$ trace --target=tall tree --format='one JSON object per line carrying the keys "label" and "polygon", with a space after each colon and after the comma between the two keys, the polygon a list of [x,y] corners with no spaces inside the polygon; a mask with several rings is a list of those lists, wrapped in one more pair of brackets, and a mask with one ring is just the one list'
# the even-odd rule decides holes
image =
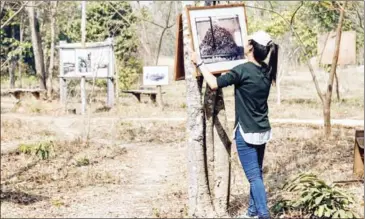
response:
{"label": "tall tree", "polygon": [[58,1],[52,1],[51,3],[50,1],[51,7],[50,15],[51,27],[51,40],[50,57],[50,61],[48,73],[48,79],[47,94],[48,98],[52,99],[53,85],[52,86],[53,74],[54,66],[55,46],[55,38],[56,14],[57,9]]}
{"label": "tall tree", "polygon": [[35,2],[31,0],[27,6],[28,17],[29,21],[29,25],[31,33],[31,37],[33,49],[33,53],[35,58],[35,61],[36,71],[39,78],[40,87],[41,89],[45,89],[47,88],[46,83],[46,72],[44,62],[43,52],[42,45],[42,38],[40,34],[39,25],[38,19],[35,12]]}
{"label": "tall tree", "polygon": [[[206,126],[205,131],[206,140],[205,145],[206,146],[207,168],[210,197],[215,211],[218,217],[227,216],[230,192],[230,181],[231,165],[230,161],[231,143],[227,134],[228,130],[222,87],[215,91],[211,90],[208,84],[206,84],[204,103]],[[205,5],[217,4],[217,1],[206,1]]]}
{"label": "tall tree", "polygon": [[189,32],[187,15],[186,12],[185,7],[195,3],[192,1],[184,1],[182,5],[183,7],[182,15],[183,31],[184,53],[184,62],[187,97],[187,111],[188,115],[187,128],[187,134],[188,138],[186,143],[188,148],[188,179],[189,211],[188,213],[190,217],[214,217],[214,211],[210,197],[208,179],[206,172],[206,158],[205,160],[206,150],[204,140],[204,113],[202,101],[202,87],[203,79],[193,77],[193,72],[195,69],[190,60],[191,50],[191,37]]}

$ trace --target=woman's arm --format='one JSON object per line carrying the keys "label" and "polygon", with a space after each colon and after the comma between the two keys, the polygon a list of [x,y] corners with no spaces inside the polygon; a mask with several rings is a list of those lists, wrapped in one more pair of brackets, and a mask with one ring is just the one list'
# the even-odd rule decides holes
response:
{"label": "woman's arm", "polygon": [[199,65],[198,69],[199,69],[207,83],[212,90],[216,90],[218,87],[217,82],[217,78],[210,72],[209,71],[203,62],[197,56],[195,52],[193,52],[191,58],[192,62],[197,65]]}
{"label": "woman's arm", "polygon": [[229,72],[218,77],[218,78],[211,73],[205,65],[200,59],[194,51],[191,56],[191,60],[198,68],[201,72],[208,85],[212,90],[216,90],[219,88],[221,88],[229,86],[235,84],[235,85],[239,85],[241,81],[241,77],[238,70],[234,68],[229,71]]}

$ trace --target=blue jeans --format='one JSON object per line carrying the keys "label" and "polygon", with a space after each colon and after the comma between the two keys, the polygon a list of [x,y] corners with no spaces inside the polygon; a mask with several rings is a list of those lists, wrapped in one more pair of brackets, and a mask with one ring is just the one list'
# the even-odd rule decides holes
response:
{"label": "blue jeans", "polygon": [[248,213],[251,216],[259,216],[259,218],[269,218],[269,211],[267,205],[267,200],[266,193],[263,181],[262,172],[262,167],[264,155],[265,147],[267,145],[252,145],[245,142],[238,128],[237,127],[235,134],[237,149],[240,160],[246,176],[250,184],[250,195]]}

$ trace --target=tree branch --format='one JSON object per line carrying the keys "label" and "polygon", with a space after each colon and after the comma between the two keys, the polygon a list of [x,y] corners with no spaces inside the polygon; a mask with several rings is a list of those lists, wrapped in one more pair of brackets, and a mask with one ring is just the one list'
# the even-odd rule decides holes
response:
{"label": "tree branch", "polygon": [[28,3],[28,1],[26,1],[26,2],[22,4],[22,6],[17,10],[19,11],[17,11],[10,17],[9,18],[9,19],[2,24],[0,28],[4,28],[13,18],[23,10]]}
{"label": "tree branch", "polygon": [[342,8],[341,6],[340,15],[340,16],[336,32],[335,49],[333,56],[329,78],[327,85],[327,89],[326,98],[327,104],[331,102],[332,91],[333,83],[336,72],[340,47],[341,37],[342,28],[344,17],[344,8],[346,8],[347,4],[347,0]]}
{"label": "tree branch", "polygon": [[293,24],[294,18],[296,14],[299,10],[304,4],[304,3],[302,0],[301,3],[297,9],[296,9],[291,18],[290,23],[292,26]]}

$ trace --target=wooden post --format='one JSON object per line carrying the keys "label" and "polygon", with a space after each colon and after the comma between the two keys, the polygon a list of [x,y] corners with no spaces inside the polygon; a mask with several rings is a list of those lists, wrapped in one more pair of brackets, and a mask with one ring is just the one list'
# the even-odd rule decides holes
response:
{"label": "wooden post", "polygon": [[109,107],[113,107],[114,103],[114,81],[112,77],[108,77],[107,80],[107,106]]}
{"label": "wooden post", "polygon": [[82,75],[80,84],[81,94],[81,114],[84,115],[85,115],[86,109],[86,91],[85,84],[86,80],[84,75],[83,77]]}
{"label": "wooden post", "polygon": [[67,100],[67,83],[65,78],[60,77],[59,79],[60,87],[60,102],[64,105],[66,104]]}
{"label": "wooden post", "polygon": [[157,94],[158,98],[158,103],[162,111],[164,108],[163,104],[162,91],[162,86],[160,85],[157,86],[158,92],[158,96]]}

